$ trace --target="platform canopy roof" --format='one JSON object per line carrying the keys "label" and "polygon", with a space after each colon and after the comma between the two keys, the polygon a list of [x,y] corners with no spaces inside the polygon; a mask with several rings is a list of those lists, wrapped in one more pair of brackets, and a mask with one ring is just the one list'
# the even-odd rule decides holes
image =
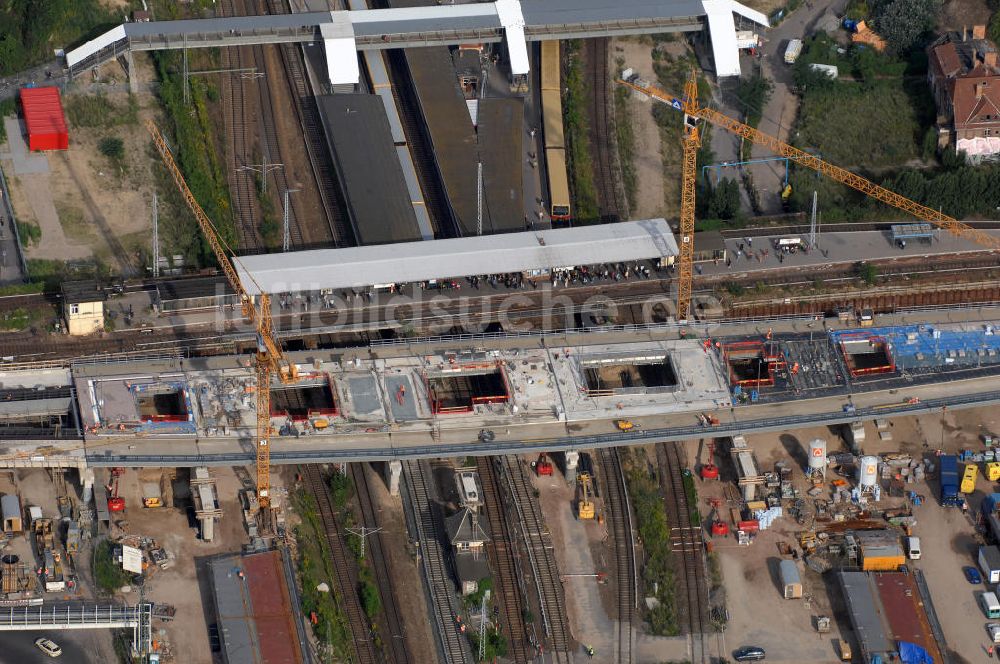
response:
{"label": "platform canopy roof", "polygon": [[257,255],[240,257],[235,261],[241,279],[249,294],[294,292],[368,287],[381,284],[422,282],[434,279],[458,278],[475,275],[524,272],[533,273],[572,266],[676,257],[678,250],[677,243],[666,221],[661,218],[612,224],[395,244]]}

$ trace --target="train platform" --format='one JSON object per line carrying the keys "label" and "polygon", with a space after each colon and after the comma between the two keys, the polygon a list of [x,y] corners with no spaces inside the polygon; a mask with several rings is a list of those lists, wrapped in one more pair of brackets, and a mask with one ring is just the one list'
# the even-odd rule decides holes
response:
{"label": "train platform", "polygon": [[[891,233],[876,231],[842,232],[832,230],[820,232],[817,237],[818,249],[806,249],[807,235],[776,235],[729,239],[725,239],[726,257],[717,261],[702,262],[696,265],[696,275],[737,277],[744,274],[799,268],[806,269],[822,266],[863,262],[921,258],[932,260],[936,257],[964,254],[989,253],[989,249],[971,241],[960,238],[943,231],[938,232],[933,239],[907,241],[905,247],[894,244]],[[783,241],[787,247],[796,246],[794,253],[784,251],[777,246]],[[989,234],[1000,239],[1000,230],[988,230]],[[696,234],[695,241],[697,251],[698,238]]]}

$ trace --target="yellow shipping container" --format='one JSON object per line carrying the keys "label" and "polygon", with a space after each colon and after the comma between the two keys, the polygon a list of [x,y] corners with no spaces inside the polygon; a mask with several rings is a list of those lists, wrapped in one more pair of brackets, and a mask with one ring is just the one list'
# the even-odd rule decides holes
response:
{"label": "yellow shipping container", "polygon": [[1000,477],[1000,462],[990,462],[986,464],[986,476],[989,481],[997,481]]}
{"label": "yellow shipping container", "polygon": [[903,554],[897,555],[863,556],[862,569],[865,571],[896,571],[906,563]]}
{"label": "yellow shipping container", "polygon": [[975,490],[976,482],[978,475],[978,466],[974,464],[967,464],[964,469],[963,477],[961,483],[960,490],[962,493],[969,494]]}

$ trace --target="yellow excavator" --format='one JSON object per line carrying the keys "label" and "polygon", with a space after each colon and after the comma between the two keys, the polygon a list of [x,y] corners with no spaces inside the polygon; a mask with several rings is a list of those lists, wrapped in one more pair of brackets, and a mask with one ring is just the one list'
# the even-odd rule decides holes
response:
{"label": "yellow excavator", "polygon": [[593,492],[592,479],[589,473],[583,472],[578,475],[579,496],[577,503],[577,515],[580,520],[590,520],[595,518],[595,506],[593,500]]}
{"label": "yellow excavator", "polygon": [[801,166],[807,167],[921,220],[935,225],[956,236],[973,241],[992,250],[1000,250],[1000,239],[933,209],[895,193],[845,169],[833,165],[817,157],[699,103],[696,74],[693,69],[684,87],[684,97],[679,99],[656,87],[619,79],[617,82],[653,99],[671,106],[684,114],[683,154],[678,269],[678,300],[676,320],[686,321],[690,312],[693,272],[697,154],[700,143],[699,121],[705,121],[768,149],[772,152]]}
{"label": "yellow excavator", "polygon": [[266,510],[270,505],[270,388],[272,376],[277,375],[283,383],[291,383],[299,377],[297,367],[286,358],[274,337],[269,296],[250,276],[256,294],[252,296],[241,280],[233,262],[235,255],[197,201],[187,185],[160,131],[152,121],[147,121],[146,126],[166,168],[196,220],[231,286],[239,297],[244,318],[254,326],[257,334],[256,373],[257,380],[256,399],[256,456],[257,498],[261,510]]}

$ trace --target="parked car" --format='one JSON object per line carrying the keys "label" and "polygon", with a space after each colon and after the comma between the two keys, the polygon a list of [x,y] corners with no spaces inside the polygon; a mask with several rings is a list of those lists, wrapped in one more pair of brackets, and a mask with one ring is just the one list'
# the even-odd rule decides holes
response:
{"label": "parked car", "polygon": [[963,567],[963,571],[967,580],[971,584],[977,585],[982,583],[982,578],[980,573],[978,569],[972,566]]}
{"label": "parked car", "polygon": [[55,658],[61,656],[62,650],[60,646],[51,640],[46,638],[39,638],[34,641],[34,645],[45,654],[51,658]]}
{"label": "parked car", "polygon": [[990,640],[994,643],[1000,643],[1000,623],[991,622],[986,624],[986,629],[990,637]]}
{"label": "parked car", "polygon": [[738,662],[760,661],[764,660],[766,654],[763,648],[755,646],[746,646],[738,649],[733,653],[734,659]]}

